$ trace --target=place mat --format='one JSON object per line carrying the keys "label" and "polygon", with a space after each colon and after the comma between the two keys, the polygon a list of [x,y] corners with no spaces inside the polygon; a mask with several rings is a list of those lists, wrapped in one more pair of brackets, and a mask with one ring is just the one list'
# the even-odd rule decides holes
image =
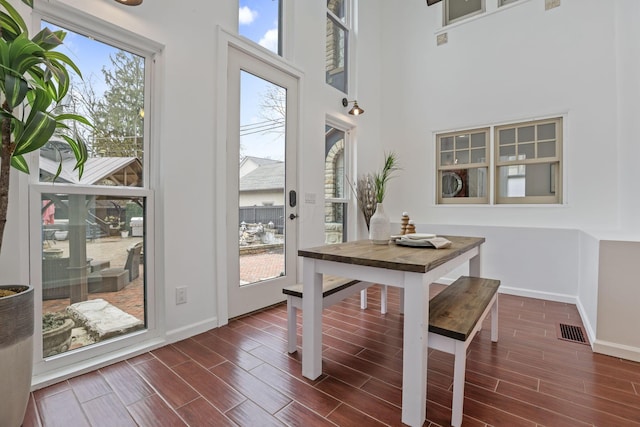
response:
{"label": "place mat", "polygon": [[397,245],[411,247],[423,247],[440,249],[441,248],[447,248],[451,246],[452,242],[445,238],[441,237],[436,237],[425,239],[420,239],[406,238],[404,235],[402,238],[394,240]]}

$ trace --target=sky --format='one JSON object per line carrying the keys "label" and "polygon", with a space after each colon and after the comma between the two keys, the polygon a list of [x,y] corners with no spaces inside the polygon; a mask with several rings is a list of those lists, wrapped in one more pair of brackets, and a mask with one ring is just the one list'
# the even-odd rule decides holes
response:
{"label": "sky", "polygon": [[99,93],[104,93],[106,86],[103,75],[102,70],[103,65],[110,65],[109,55],[114,54],[119,50],[107,44],[93,40],[87,37],[49,23],[43,22],[42,26],[47,27],[53,31],[62,29],[68,33],[61,46],[55,49],[70,57],[72,61],[76,64],[82,73],[83,80],[90,82],[94,85],[94,89]]}

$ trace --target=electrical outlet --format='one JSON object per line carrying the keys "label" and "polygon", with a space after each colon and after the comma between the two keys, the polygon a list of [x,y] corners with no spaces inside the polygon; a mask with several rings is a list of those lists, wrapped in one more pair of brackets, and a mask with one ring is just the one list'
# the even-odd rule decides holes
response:
{"label": "electrical outlet", "polygon": [[561,3],[561,0],[545,0],[545,10],[548,10],[557,7],[559,7]]}
{"label": "electrical outlet", "polygon": [[180,304],[184,304],[187,303],[187,287],[177,287],[176,290],[176,305]]}

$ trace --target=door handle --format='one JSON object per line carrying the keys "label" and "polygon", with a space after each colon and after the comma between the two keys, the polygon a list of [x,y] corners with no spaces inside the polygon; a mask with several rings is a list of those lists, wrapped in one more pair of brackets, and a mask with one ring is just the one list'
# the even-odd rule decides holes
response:
{"label": "door handle", "polygon": [[292,220],[293,220],[299,216],[296,214],[291,213],[289,216],[289,219]]}

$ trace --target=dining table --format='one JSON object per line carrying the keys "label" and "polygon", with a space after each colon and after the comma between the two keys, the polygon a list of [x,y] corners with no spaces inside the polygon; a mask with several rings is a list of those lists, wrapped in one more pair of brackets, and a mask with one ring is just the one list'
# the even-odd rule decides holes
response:
{"label": "dining table", "polygon": [[374,244],[368,239],[321,246],[298,250],[298,254],[303,260],[302,343],[302,375],[313,380],[322,375],[322,281],[325,274],[402,288],[401,309],[404,313],[403,326],[402,412],[401,421],[410,426],[422,426],[426,418],[429,305],[429,286],[468,261],[469,276],[480,276],[480,247],[486,240],[482,237],[452,236],[442,236],[452,243],[447,248],[415,247],[401,246],[391,241],[387,244]]}

